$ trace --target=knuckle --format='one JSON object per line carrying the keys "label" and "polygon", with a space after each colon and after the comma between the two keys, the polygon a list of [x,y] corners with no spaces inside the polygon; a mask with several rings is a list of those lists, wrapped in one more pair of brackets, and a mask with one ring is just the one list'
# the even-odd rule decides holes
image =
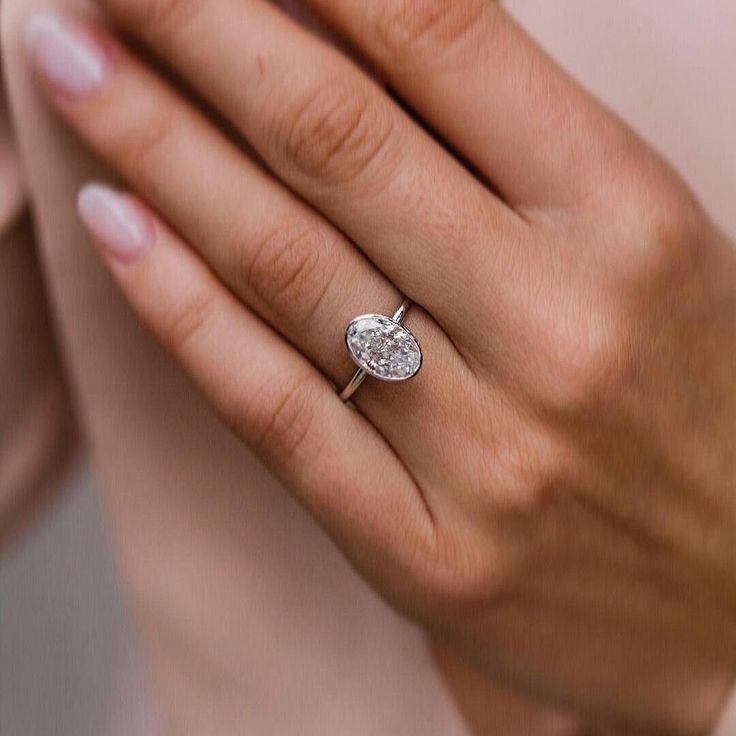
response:
{"label": "knuckle", "polygon": [[532,520],[554,497],[555,490],[567,471],[567,453],[565,445],[535,420],[517,414],[493,440],[493,451],[482,469],[485,477],[492,478],[492,489],[484,488],[484,497],[492,497],[496,506],[496,518],[502,518],[505,513],[510,513],[518,520]]}
{"label": "knuckle", "polygon": [[[303,455],[307,438],[314,439],[314,434],[317,430],[314,410],[315,404],[311,380],[301,372],[294,372],[271,380],[261,393],[259,406],[254,415],[247,418],[247,424],[255,430],[254,449],[258,455],[281,463],[288,462],[299,455]],[[300,461],[309,462],[309,458],[300,457]]]}
{"label": "knuckle", "polygon": [[198,2],[194,0],[106,0],[107,6],[112,6],[112,10],[146,32],[157,34],[162,32],[169,33],[176,29],[180,29],[189,22],[197,10]]}
{"label": "knuckle", "polygon": [[398,2],[381,3],[382,9],[378,12],[375,29],[379,42],[393,58],[411,58],[418,49],[434,54],[455,46],[470,34],[493,5],[485,0],[398,0]]}
{"label": "knuckle", "polygon": [[627,196],[618,200],[618,208],[603,279],[606,291],[593,293],[587,286],[555,310],[553,320],[545,309],[543,321],[534,324],[527,379],[537,400],[547,408],[562,414],[575,414],[608,405],[630,395],[645,370],[646,336],[652,329],[652,315],[671,300],[673,290],[685,285],[698,273],[703,251],[703,215],[698,204],[684,185],[680,186],[670,173],[659,170],[631,182]]}
{"label": "knuckle", "polygon": [[671,172],[667,169],[644,175],[640,172],[629,187],[629,195],[619,210],[620,273],[624,281],[646,287],[669,283],[693,270],[701,250],[700,234],[703,230],[704,215],[697,201],[684,184]]}
{"label": "knuckle", "polygon": [[289,321],[297,326],[311,322],[325,297],[332,279],[332,269],[325,244],[327,235],[317,226],[286,225],[275,228],[245,247],[236,248],[241,260],[239,268],[244,288],[283,317],[288,317]]}
{"label": "knuckle", "polygon": [[123,162],[128,176],[137,181],[146,181],[148,177],[160,167],[162,161],[167,159],[170,146],[176,127],[176,120],[172,113],[160,109],[150,110],[150,114],[140,116],[136,123],[116,132],[114,143],[115,149],[113,153],[114,159]]}
{"label": "knuckle", "polygon": [[503,430],[505,446],[493,448],[487,459],[472,469],[473,484],[486,510],[478,524],[460,529],[444,524],[436,524],[434,538],[417,553],[412,577],[423,600],[429,600],[436,612],[471,614],[507,602],[537,564],[544,549],[546,522],[555,513],[564,497],[564,483],[572,459],[566,445],[535,420],[528,419],[521,430],[513,431],[508,438]]}
{"label": "knuckle", "polygon": [[600,404],[620,395],[635,372],[635,354],[632,330],[626,327],[627,321],[623,315],[620,320],[612,315],[592,313],[583,318],[565,320],[561,319],[555,327],[546,331],[537,346],[536,375],[541,378],[542,401],[549,408],[562,413],[578,412]]}
{"label": "knuckle", "polygon": [[662,277],[674,277],[677,273],[690,271],[699,252],[698,206],[687,194],[672,191],[661,194],[643,218],[644,231],[642,241],[645,245],[640,257],[639,272],[648,280],[660,281]]}
{"label": "knuckle", "polygon": [[368,91],[349,87],[342,83],[329,82],[319,86],[283,115],[279,124],[274,129],[281,152],[299,171],[311,178],[323,179],[333,184],[345,184],[361,175],[381,153],[391,134],[391,116],[383,111],[385,107],[372,100]]}
{"label": "knuckle", "polygon": [[[503,564],[491,554],[482,559],[480,554],[474,550],[479,548],[467,541],[451,538],[439,538],[433,556],[425,559],[412,576],[418,596],[422,601],[428,601],[433,615],[447,615],[455,618],[459,613],[471,616],[473,612],[486,610],[491,606],[505,599],[512,589],[515,576],[511,565]],[[425,610],[417,612],[420,617],[428,615]],[[480,547],[484,552],[488,553],[487,547]]]}
{"label": "knuckle", "polygon": [[186,301],[171,310],[171,314],[164,328],[165,340],[171,350],[179,355],[194,340],[203,333],[213,315],[216,293],[203,287],[200,291],[188,297]]}

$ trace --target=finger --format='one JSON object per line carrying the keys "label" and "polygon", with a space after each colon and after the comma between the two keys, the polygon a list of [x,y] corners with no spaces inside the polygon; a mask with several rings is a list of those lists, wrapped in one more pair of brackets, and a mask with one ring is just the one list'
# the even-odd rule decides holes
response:
{"label": "finger", "polygon": [[145,39],[235,124],[272,169],[352,238],[391,281],[454,331],[466,327],[459,315],[457,294],[487,288],[489,232],[493,239],[493,261],[518,257],[526,225],[415,124],[369,78],[337,51],[308,33],[275,8],[259,0],[223,0],[211,5],[192,0],[171,0],[155,3],[145,0],[100,0],[126,27]]}
{"label": "finger", "polygon": [[[50,77],[51,97],[80,135],[114,166],[141,195],[194,247],[230,289],[302,352],[337,385],[345,385],[356,369],[344,348],[344,328],[355,315],[376,311],[392,314],[401,300],[397,291],[344,236],[278,182],[265,173],[155,74],[116,45],[113,66],[104,72],[104,83],[80,97],[58,89],[65,81]],[[420,376],[395,400],[387,401],[385,390],[362,390],[355,402],[376,425],[394,427],[396,436],[386,435],[400,442],[405,435],[395,424],[397,407],[419,425],[427,422],[431,408],[444,399]],[[427,366],[436,374],[463,375],[464,365],[438,326],[418,309],[408,316],[430,358]],[[39,49],[39,36],[46,31],[36,29],[33,47]],[[71,26],[55,33],[81,31]],[[106,44],[111,47],[114,41],[106,36]],[[68,72],[72,64],[61,67]]]}
{"label": "finger", "polygon": [[605,150],[629,135],[621,124],[575,82],[528,36],[497,2],[485,0],[305,0],[358,46],[409,104],[486,175],[507,200],[519,208],[570,205],[599,188],[607,158]]}
{"label": "finger", "polygon": [[385,442],[359,414],[345,407],[325,380],[292,348],[239,303],[185,244],[141,204],[110,189],[94,185],[83,189],[79,201],[81,217],[96,239],[118,283],[139,316],[196,381],[224,419],[303,503],[320,519],[343,546],[359,557],[366,550],[385,549],[388,557],[398,555],[408,533],[411,544],[422,544],[422,537],[431,531],[431,522],[417,488]]}

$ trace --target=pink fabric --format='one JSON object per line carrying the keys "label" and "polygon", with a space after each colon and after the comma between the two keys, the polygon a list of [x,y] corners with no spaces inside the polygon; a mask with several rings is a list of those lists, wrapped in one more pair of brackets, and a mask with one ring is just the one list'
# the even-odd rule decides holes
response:
{"label": "pink fabric", "polygon": [[736,733],[736,690],[726,705],[718,724],[713,732],[712,736],[734,736]]}

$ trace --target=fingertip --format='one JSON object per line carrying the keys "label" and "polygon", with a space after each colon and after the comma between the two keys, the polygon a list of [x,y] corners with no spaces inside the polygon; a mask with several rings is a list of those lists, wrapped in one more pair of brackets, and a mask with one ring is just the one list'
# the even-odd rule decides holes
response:
{"label": "fingertip", "polygon": [[151,214],[131,197],[107,185],[98,183],[89,183],[81,189],[78,196],[77,205],[81,221],[99,244],[105,255],[119,261],[131,262],[139,258],[154,246],[156,235],[155,223]]}
{"label": "fingertip", "polygon": [[23,39],[25,48],[38,72],[55,91],[67,97],[85,97],[99,91],[109,77],[112,66],[110,55],[100,39],[88,29],[66,17],[53,12],[43,11],[31,15],[27,22]]}

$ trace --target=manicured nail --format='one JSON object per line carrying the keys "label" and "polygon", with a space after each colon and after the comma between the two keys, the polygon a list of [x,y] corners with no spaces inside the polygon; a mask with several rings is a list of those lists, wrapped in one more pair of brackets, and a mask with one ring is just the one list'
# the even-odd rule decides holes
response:
{"label": "manicured nail", "polygon": [[36,67],[49,84],[63,94],[71,96],[85,96],[97,92],[103,85],[111,69],[112,64],[108,52],[89,33],[72,22],[51,13],[39,13],[31,16],[28,22],[25,37],[26,46]]}
{"label": "manicured nail", "polygon": [[151,217],[143,208],[110,187],[97,184],[89,184],[82,189],[78,198],[78,208],[81,219],[92,234],[102,245],[109,254],[118,259],[131,262],[152,247],[155,239],[155,228]]}

